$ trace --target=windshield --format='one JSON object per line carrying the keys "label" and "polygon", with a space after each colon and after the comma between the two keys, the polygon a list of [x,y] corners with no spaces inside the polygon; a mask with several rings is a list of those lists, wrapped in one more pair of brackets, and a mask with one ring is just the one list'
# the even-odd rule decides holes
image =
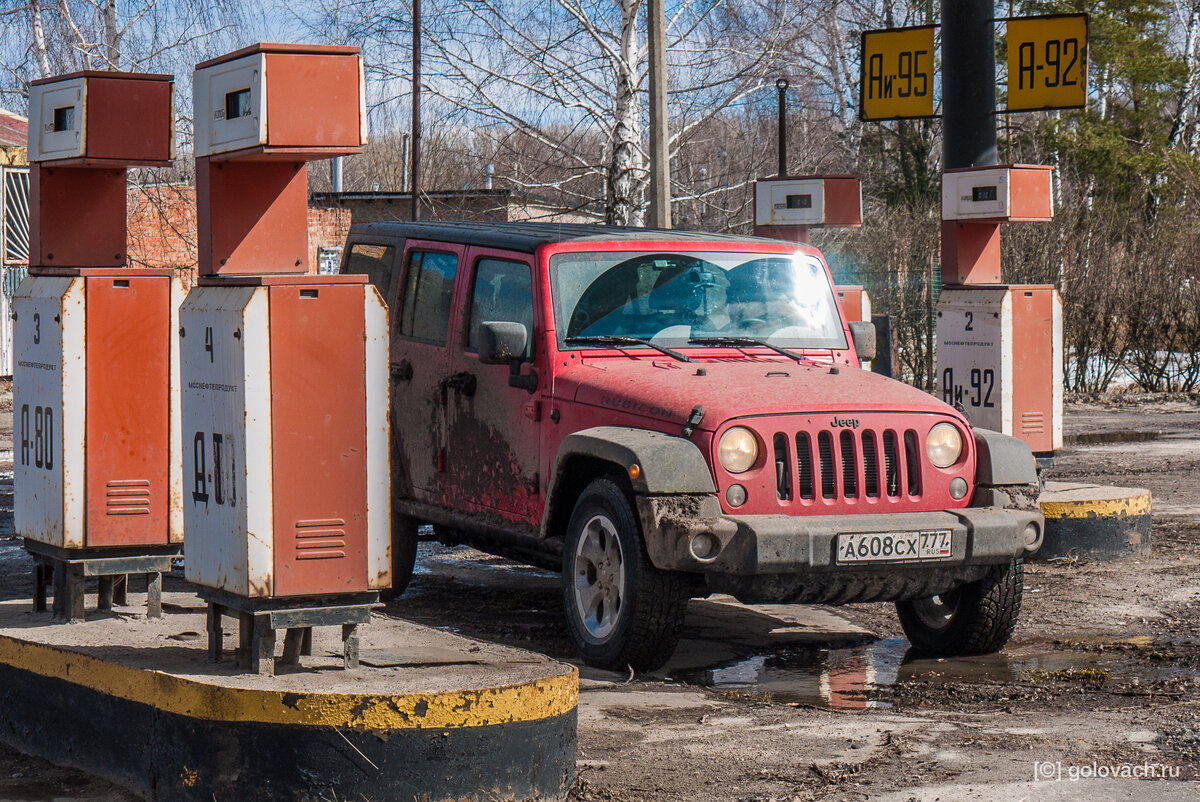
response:
{"label": "windshield", "polygon": [[719,343],[690,343],[696,339],[751,338],[788,349],[843,349],[847,347],[833,291],[821,261],[806,254],[581,252],[556,254],[549,260],[560,346],[575,338],[632,337],[671,347],[714,345]]}

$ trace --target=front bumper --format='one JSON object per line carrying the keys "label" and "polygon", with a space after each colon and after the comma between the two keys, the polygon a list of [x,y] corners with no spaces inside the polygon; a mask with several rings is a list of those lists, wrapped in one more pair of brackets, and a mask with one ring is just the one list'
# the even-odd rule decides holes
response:
{"label": "front bumper", "polygon": [[[822,516],[796,516],[774,515],[738,516],[722,514],[714,496],[639,496],[637,506],[651,562],[660,569],[741,576],[867,571],[874,573],[910,570],[914,567],[941,568],[1004,564],[1038,550],[1045,522],[1040,513],[992,506],[928,512]],[[839,564],[835,556],[838,534],[919,532],[948,529],[951,534],[951,556],[932,560]],[[1026,539],[1029,526],[1037,529],[1031,543]],[[694,547],[697,537],[706,548]]]}

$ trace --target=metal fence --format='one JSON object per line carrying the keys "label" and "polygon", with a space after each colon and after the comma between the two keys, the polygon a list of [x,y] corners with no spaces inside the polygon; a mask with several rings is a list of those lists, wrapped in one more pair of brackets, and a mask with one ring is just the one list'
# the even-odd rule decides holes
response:
{"label": "metal fence", "polygon": [[0,167],[0,376],[11,376],[13,367],[12,323],[10,311],[11,300],[18,286],[27,273],[29,254],[29,168]]}

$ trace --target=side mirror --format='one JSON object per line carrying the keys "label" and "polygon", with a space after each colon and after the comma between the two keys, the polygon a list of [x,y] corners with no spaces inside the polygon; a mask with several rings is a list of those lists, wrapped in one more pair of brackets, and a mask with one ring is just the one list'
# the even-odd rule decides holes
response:
{"label": "side mirror", "polygon": [[523,324],[515,322],[501,322],[485,321],[480,324],[479,335],[479,361],[485,364],[511,364],[515,359],[519,362],[525,359],[528,341],[528,332]]}
{"label": "side mirror", "polygon": [[860,361],[866,361],[873,360],[876,356],[877,351],[876,344],[876,330],[873,323],[866,321],[850,321],[849,326],[857,356]]}

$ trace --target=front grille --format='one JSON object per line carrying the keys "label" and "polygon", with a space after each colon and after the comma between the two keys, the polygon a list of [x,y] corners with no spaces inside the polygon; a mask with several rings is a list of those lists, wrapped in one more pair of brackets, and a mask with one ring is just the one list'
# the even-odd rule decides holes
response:
{"label": "front grille", "polygon": [[[865,429],[858,433],[848,429],[841,429],[835,434],[832,430],[804,431],[793,434],[776,432],[771,440],[774,447],[778,499],[810,502],[818,498],[830,502],[863,498],[878,499],[882,496],[893,499],[920,496],[922,490],[920,438],[915,430]],[[794,444],[794,456],[788,452]]]}
{"label": "front grille", "polygon": [[829,431],[823,431],[818,434],[820,479],[821,483],[821,494],[823,498],[830,499],[834,498],[836,493],[836,479],[833,469],[834,462],[833,449],[833,440]]}

